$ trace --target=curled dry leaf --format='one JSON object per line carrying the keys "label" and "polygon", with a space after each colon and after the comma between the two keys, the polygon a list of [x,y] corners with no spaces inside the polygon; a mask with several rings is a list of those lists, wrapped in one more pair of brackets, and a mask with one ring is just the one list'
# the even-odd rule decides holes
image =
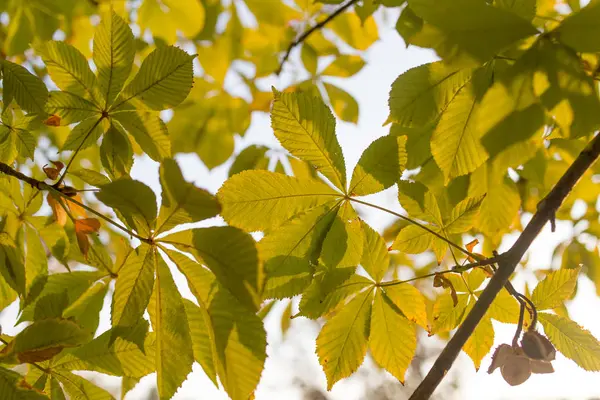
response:
{"label": "curled dry leaf", "polygon": [[66,212],[62,206],[59,202],[59,200],[54,197],[50,192],[47,196],[47,201],[52,210],[52,212],[56,221],[60,226],[64,226],[67,220],[67,216]]}
{"label": "curled dry leaf", "polygon": [[436,287],[441,287],[446,289],[446,288],[450,289],[454,307],[458,304],[458,297],[455,289],[451,281],[443,275],[441,274],[436,273],[433,280],[433,286]]}
{"label": "curled dry leaf", "polygon": [[86,258],[89,248],[89,241],[87,235],[89,234],[98,232],[100,225],[100,221],[94,218],[86,218],[84,219],[79,219],[74,221],[75,228],[75,232],[78,244],[81,252]]}

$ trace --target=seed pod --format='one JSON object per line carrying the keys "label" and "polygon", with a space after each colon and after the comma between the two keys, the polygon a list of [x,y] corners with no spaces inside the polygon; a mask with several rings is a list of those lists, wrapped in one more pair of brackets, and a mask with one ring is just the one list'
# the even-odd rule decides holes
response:
{"label": "seed pod", "polygon": [[542,374],[553,373],[554,369],[551,363],[549,362],[544,361],[540,360],[530,360],[530,362],[532,373],[537,374]]}
{"label": "seed pod", "polygon": [[530,359],[536,360],[551,361],[555,359],[556,351],[554,347],[547,338],[536,331],[527,331],[523,336],[521,343],[524,352]]}
{"label": "seed pod", "polygon": [[491,364],[488,370],[488,374],[492,374],[495,369],[500,368],[506,363],[507,358],[513,354],[513,350],[511,346],[507,344],[502,344],[497,347],[493,355]]}
{"label": "seed pod", "polygon": [[507,359],[505,364],[501,368],[501,373],[505,381],[512,386],[516,386],[522,384],[530,377],[532,372],[529,357],[512,354]]}

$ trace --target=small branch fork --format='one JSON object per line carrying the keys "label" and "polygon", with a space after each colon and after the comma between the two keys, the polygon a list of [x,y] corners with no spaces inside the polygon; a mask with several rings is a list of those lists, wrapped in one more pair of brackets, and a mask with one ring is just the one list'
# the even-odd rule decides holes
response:
{"label": "small branch fork", "polygon": [[359,0],[349,0],[349,1],[337,9],[331,14],[326,18],[320,22],[316,24],[303,33],[296,39],[290,43],[280,63],[278,70],[276,71],[276,75],[280,74],[282,70],[284,65],[289,58],[292,50],[297,46],[304,42],[311,34],[320,29],[337,17],[350,7],[355,4]]}
{"label": "small branch fork", "polygon": [[545,198],[538,205],[536,212],[514,244],[508,251],[498,256],[498,268],[476,303],[459,328],[438,357],[428,374],[420,384],[410,398],[412,400],[422,400],[429,399],[448,371],[465,344],[499,292],[506,284],[525,253],[546,223],[552,221],[556,212],[574,186],[600,155],[600,134],[597,134],[575,160]]}

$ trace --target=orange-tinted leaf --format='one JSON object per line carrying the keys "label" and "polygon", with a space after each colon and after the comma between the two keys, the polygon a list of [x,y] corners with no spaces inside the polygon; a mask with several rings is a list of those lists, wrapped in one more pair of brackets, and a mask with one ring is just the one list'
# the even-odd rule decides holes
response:
{"label": "orange-tinted leaf", "polygon": [[[68,205],[70,209],[75,217],[81,217],[85,218],[87,215],[86,211],[84,208],[73,202],[68,202]],[[75,194],[77,195],[72,196],[73,199],[78,201],[78,202],[83,204],[83,200],[80,194]]]}
{"label": "orange-tinted leaf", "polygon": [[79,219],[75,221],[75,232],[77,240],[81,252],[86,258],[89,248],[89,242],[87,234],[94,233],[98,231],[100,227],[100,221],[94,218],[86,218],[84,219]]}
{"label": "orange-tinted leaf", "polygon": [[43,167],[43,170],[47,177],[52,180],[56,180],[58,178],[59,174],[60,173],[58,169],[50,167]]}
{"label": "orange-tinted leaf", "polygon": [[57,115],[52,115],[44,121],[44,124],[48,126],[60,126],[61,121],[61,117]]}
{"label": "orange-tinted leaf", "polygon": [[65,348],[61,346],[56,347],[51,347],[43,349],[27,351],[23,352],[17,354],[17,358],[19,362],[23,363],[27,363],[40,362],[48,360],[52,358],[59,353]]}
{"label": "orange-tinted leaf", "polygon": [[[473,240],[467,244],[466,245],[466,249],[470,252],[472,253],[474,248],[479,244],[479,240],[477,239],[475,239]],[[468,256],[468,261],[471,262],[475,262],[477,261],[470,256]]]}
{"label": "orange-tinted leaf", "polygon": [[52,210],[54,217],[56,221],[60,226],[64,226],[67,220],[67,216],[66,212],[61,205],[58,200],[54,198],[52,194],[49,193],[47,196],[48,203]]}

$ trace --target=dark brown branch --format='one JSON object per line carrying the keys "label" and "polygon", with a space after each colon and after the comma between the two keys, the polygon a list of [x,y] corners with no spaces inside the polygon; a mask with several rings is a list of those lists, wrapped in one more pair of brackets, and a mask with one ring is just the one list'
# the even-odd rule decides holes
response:
{"label": "dark brown branch", "polygon": [[48,186],[45,182],[37,180],[22,173],[12,168],[10,165],[0,162],[0,173],[2,173],[16,178],[27,183],[33,187],[39,190],[43,190],[44,186]]}
{"label": "dark brown branch", "polygon": [[490,306],[496,296],[506,284],[523,256],[543,227],[553,216],[571,190],[600,154],[600,134],[593,139],[579,155],[551,191],[538,205],[537,210],[518,239],[508,251],[500,256],[499,267],[471,311],[443,350],[427,375],[409,399],[413,400],[428,400],[449,370],[464,345]]}
{"label": "dark brown branch", "polygon": [[290,55],[292,50],[297,46],[304,42],[311,34],[318,30],[322,28],[328,23],[334,19],[341,14],[351,6],[359,0],[349,0],[349,1],[336,10],[326,18],[322,21],[318,23],[303,33],[295,40],[291,42],[287,49],[285,54],[280,63],[278,70],[276,71],[276,75],[280,74],[286,61],[287,61]]}

